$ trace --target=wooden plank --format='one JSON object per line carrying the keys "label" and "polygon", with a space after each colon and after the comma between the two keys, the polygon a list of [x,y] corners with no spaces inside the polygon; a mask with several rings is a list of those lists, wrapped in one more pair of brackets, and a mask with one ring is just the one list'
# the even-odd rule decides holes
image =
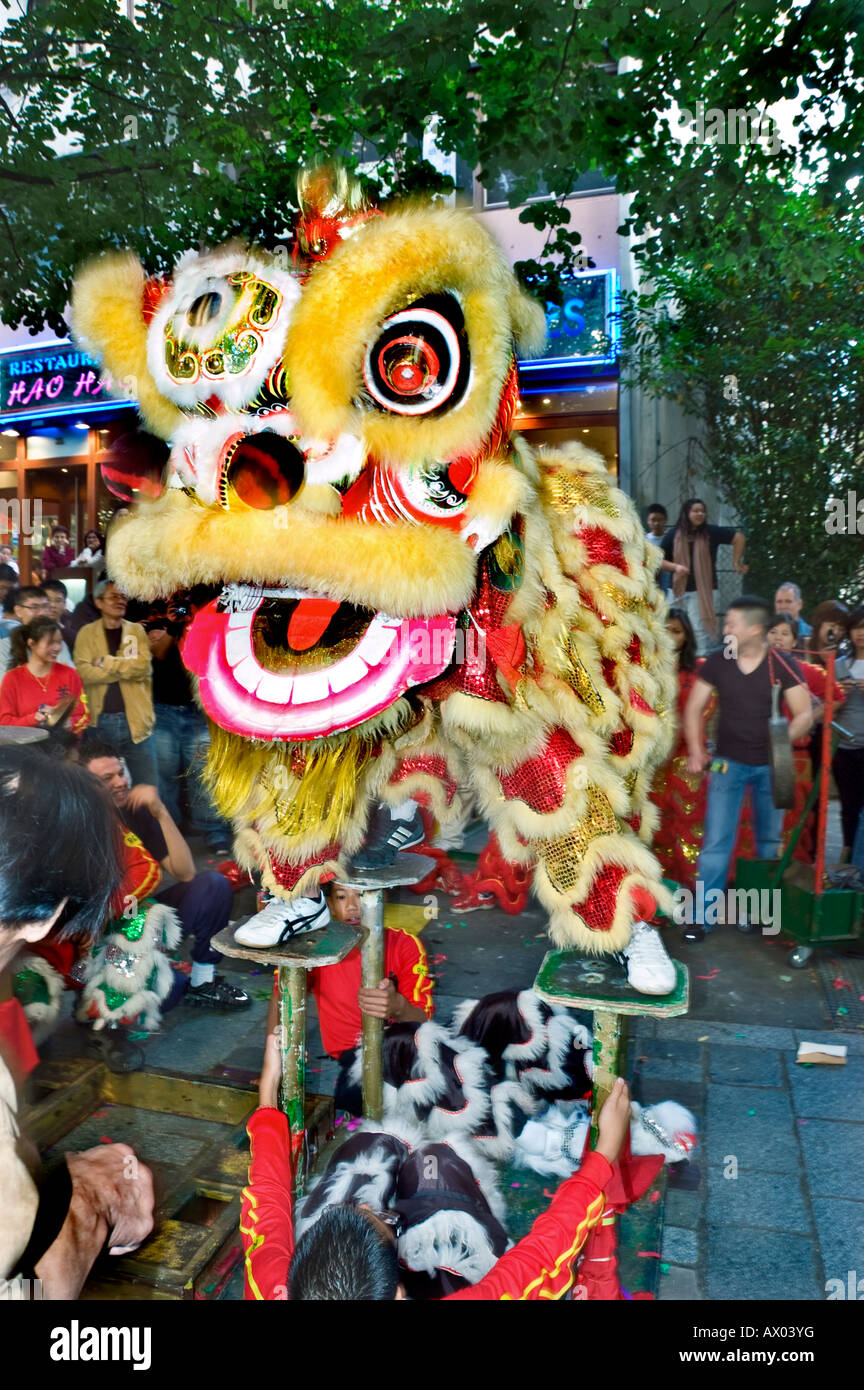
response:
{"label": "wooden plank", "polygon": [[118,1074],[107,1072],[103,1088],[103,1099],[113,1103],[156,1112],[169,1113],[228,1124],[241,1124],[258,1105],[257,1092],[223,1083],[165,1071],[142,1070],[134,1073]]}
{"label": "wooden plank", "polygon": [[311,969],[337,963],[344,959],[360,941],[360,935],[353,926],[331,920],[326,926],[294,938],[289,942],[270,948],[240,946],[234,940],[234,933],[237,923],[224,929],[213,938],[211,944],[214,949],[230,957],[249,960],[266,966]]}
{"label": "wooden plank", "polygon": [[541,965],[533,988],[550,1003],[590,1010],[605,1010],[627,1015],[642,1015],[658,1018],[678,1017],[689,1010],[689,974],[682,962],[674,961],[677,981],[672,992],[665,996],[652,996],[639,993],[631,987],[621,966],[609,958],[590,956],[575,950],[548,952]]}
{"label": "wooden plank", "polygon": [[64,1068],[65,1080],[56,1079],[57,1071],[50,1072],[52,1080],[42,1077],[40,1068],[39,1083],[52,1085],[51,1093],[33,1107],[22,1112],[21,1121],[23,1130],[39,1149],[45,1149],[56,1143],[97,1109],[103,1097],[105,1080],[109,1073],[104,1064],[98,1062],[78,1061],[77,1066]]}

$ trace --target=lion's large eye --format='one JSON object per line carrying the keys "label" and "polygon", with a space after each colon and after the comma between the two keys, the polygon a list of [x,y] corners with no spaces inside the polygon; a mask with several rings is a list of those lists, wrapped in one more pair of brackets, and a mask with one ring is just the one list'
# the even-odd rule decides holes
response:
{"label": "lion's large eye", "polygon": [[376,340],[367,350],[363,364],[364,382],[373,402],[389,412],[404,415],[424,415],[456,405],[465,393],[470,374],[470,358],[461,307],[451,294],[427,296],[386,320]]}
{"label": "lion's large eye", "polygon": [[220,482],[220,499],[225,507],[229,505],[231,492],[243,503],[252,508],[265,510],[288,503],[299,491],[304,481],[304,462],[302,454],[293,441],[269,431],[263,431],[257,434],[243,436],[230,443],[224,459]]}

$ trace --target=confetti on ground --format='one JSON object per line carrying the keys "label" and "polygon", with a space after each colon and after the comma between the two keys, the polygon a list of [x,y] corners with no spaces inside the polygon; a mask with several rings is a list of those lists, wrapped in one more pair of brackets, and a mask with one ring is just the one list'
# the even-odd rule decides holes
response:
{"label": "confetti on ground", "polygon": [[111,1144],[114,1142],[112,1138],[106,1135],[101,1135],[98,1141],[104,1144]]}
{"label": "confetti on ground", "polygon": [[711,1035],[703,1035],[696,1040],[700,1042],[708,1041],[710,1036]]}
{"label": "confetti on ground", "polygon": [[799,1119],[797,1124],[804,1126],[808,1124],[808,1121],[805,1119]]}
{"label": "confetti on ground", "polygon": [[445,923],[444,926],[444,930],[448,930],[452,929],[453,924],[451,923]]}
{"label": "confetti on ground", "polygon": [[94,1112],[91,1118],[103,1118],[107,1116],[108,1112],[107,1110],[103,1110],[98,1112]]}
{"label": "confetti on ground", "polygon": [[786,975],[782,975],[778,978],[780,978],[781,982],[787,982],[785,983],[791,982],[792,977]]}
{"label": "confetti on ground", "polygon": [[549,1199],[551,1199],[555,1196],[555,1192],[550,1192],[549,1190],[544,1188],[543,1192],[543,1196]]}
{"label": "confetti on ground", "polygon": [[521,1184],[518,1182],[513,1182],[510,1184],[511,1188],[520,1188]]}
{"label": "confetti on ground", "polygon": [[132,1041],[140,1041],[148,1038],[150,1033],[143,1031],[138,1031],[136,1032],[130,1032],[128,1036]]}
{"label": "confetti on ground", "polygon": [[847,1015],[849,1011],[845,1007],[841,1007],[836,1011],[840,1015]]}
{"label": "confetti on ground", "polygon": [[350,1119],[346,1121],[346,1128],[349,1132],[359,1128],[362,1123],[362,1119]]}
{"label": "confetti on ground", "polygon": [[431,963],[434,965],[439,965],[447,960],[447,956],[439,953],[433,957]]}
{"label": "confetti on ground", "polygon": [[660,1200],[660,1192],[656,1190],[651,1193],[649,1200],[652,1204]]}
{"label": "confetti on ground", "polygon": [[660,1259],[660,1253],[655,1251],[647,1251],[641,1250],[637,1252],[637,1257],[650,1257]]}
{"label": "confetti on ground", "polygon": [[756,1111],[751,1109],[747,1112],[749,1116],[754,1116],[756,1115]]}
{"label": "confetti on ground", "polygon": [[666,1263],[661,1262],[660,1269],[662,1274],[668,1274],[670,1270],[670,1265]]}
{"label": "confetti on ground", "polygon": [[712,980],[720,974],[719,968],[714,968],[709,974],[696,976],[697,979],[706,980]]}
{"label": "confetti on ground", "polygon": [[747,1034],[741,1033],[736,1033],[734,1036],[738,1038],[745,1038]]}
{"label": "confetti on ground", "polygon": [[834,989],[852,989],[851,983],[843,977],[838,976],[832,981]]}

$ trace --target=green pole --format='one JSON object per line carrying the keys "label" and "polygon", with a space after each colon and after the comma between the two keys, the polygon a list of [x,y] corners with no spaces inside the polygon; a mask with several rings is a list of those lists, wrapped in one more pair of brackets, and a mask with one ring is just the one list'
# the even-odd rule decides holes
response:
{"label": "green pole", "polygon": [[[360,898],[361,925],[365,933],[361,951],[361,976],[363,988],[377,988],[383,978],[384,964],[383,919],[383,892],[381,888],[362,890]],[[380,1122],[383,1114],[382,1052],[383,1048],[383,1021],[363,1013],[362,1018],[362,1092],[364,1117]]]}
{"label": "green pole", "polygon": [[592,1110],[590,1140],[590,1148],[596,1148],[598,1136],[598,1120],[600,1109],[611,1091],[619,1071],[619,1060],[626,1042],[626,1016],[611,1011],[595,1009],[593,1022],[594,1036],[593,1050],[594,1072],[592,1087]]}
{"label": "green pole", "polygon": [[294,1197],[302,1196],[305,1188],[305,1165],[306,1159],[305,1124],[306,1016],[306,971],[303,967],[279,966],[280,1021],[282,1034],[283,1067],[281,1091],[282,1108],[288,1119],[295,1156]]}

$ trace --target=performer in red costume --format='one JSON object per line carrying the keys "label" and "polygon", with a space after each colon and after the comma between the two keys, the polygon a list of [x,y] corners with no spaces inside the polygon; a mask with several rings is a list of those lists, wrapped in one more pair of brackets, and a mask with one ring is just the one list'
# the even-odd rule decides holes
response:
{"label": "performer in red costume", "polygon": [[[339,1204],[329,1209],[295,1246],[291,1188],[290,1139],[287,1117],[276,1108],[281,1066],[278,1034],[269,1034],[260,1084],[260,1106],[247,1124],[252,1148],[249,1183],[244,1191],[241,1220],[246,1266],[246,1299],[263,1301],[291,1299],[400,1299],[406,1297],[400,1279],[396,1238],[390,1212],[377,1213],[365,1204]],[[560,1186],[548,1210],[536,1220],[529,1235],[500,1257],[482,1281],[447,1297],[478,1300],[561,1299],[574,1284],[576,1260],[591,1229],[602,1219],[606,1203],[603,1191],[611,1179],[630,1121],[630,1099],[626,1084],[620,1077],[600,1113],[598,1147],[587,1155],[580,1170]]]}
{"label": "performer in red costume", "polygon": [[655,775],[650,796],[661,817],[651,846],[667,879],[692,888],[702,840],[706,798],[706,782],[686,771],[687,749],[682,727],[684,706],[697,679],[701,660],[697,657],[694,631],[686,612],[680,608],[671,608],[667,620],[667,629],[675,647],[678,667],[677,740],[671,756]]}

